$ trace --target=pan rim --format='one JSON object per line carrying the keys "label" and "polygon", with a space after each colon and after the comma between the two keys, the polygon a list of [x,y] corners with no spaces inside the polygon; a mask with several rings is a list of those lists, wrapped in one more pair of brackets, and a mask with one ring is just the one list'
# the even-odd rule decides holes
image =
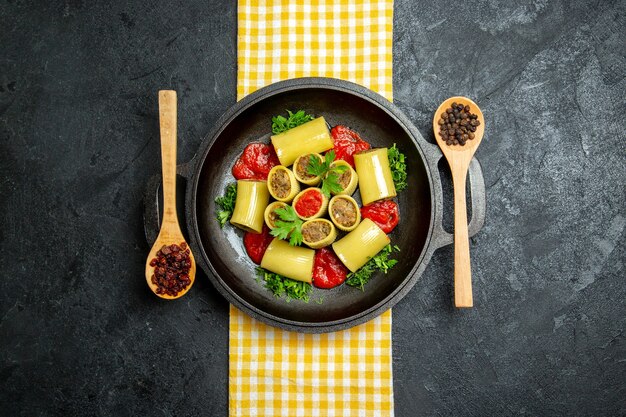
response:
{"label": "pan rim", "polygon": [[[278,82],[262,88],[247,96],[230,107],[215,124],[214,128],[206,135],[201,143],[192,168],[191,180],[187,183],[186,198],[187,224],[194,253],[199,253],[200,265],[215,287],[226,300],[250,316],[272,326],[294,331],[310,333],[321,333],[346,329],[371,320],[394,306],[411,290],[421,275],[418,270],[422,265],[426,266],[434,249],[432,248],[436,205],[432,168],[424,148],[430,145],[404,113],[389,100],[367,88],[351,82],[334,78],[316,77],[304,77]],[[320,322],[307,322],[288,319],[272,315],[253,305],[239,295],[218,274],[204,248],[200,235],[197,218],[197,190],[201,171],[208,155],[218,137],[235,118],[255,104],[270,97],[286,92],[307,89],[327,89],[346,93],[368,101],[391,117],[407,134],[413,143],[424,163],[431,200],[430,221],[423,249],[409,272],[402,282],[389,294],[374,305],[356,314],[336,320]]]}

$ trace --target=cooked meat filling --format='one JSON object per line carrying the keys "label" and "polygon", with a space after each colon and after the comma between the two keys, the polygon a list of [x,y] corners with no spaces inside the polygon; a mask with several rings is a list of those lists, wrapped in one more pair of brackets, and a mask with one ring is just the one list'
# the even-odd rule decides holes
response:
{"label": "cooked meat filling", "polygon": [[320,221],[316,221],[307,224],[302,227],[302,234],[305,241],[313,243],[322,240],[327,237],[330,233],[331,229],[329,224],[325,222]]}
{"label": "cooked meat filling", "polygon": [[345,199],[338,199],[333,202],[332,208],[332,214],[335,220],[340,224],[345,227],[350,227],[355,223],[357,215],[355,206],[349,201]]}
{"label": "cooked meat filling", "polygon": [[308,180],[315,178],[315,175],[312,175],[308,173],[308,167],[309,161],[311,157],[315,157],[314,156],[310,154],[300,158],[299,160],[296,168],[298,175],[301,179]]}
{"label": "cooked meat filling", "polygon": [[269,213],[268,218],[269,222],[272,227],[275,227],[276,225],[276,221],[280,219],[280,216],[276,213],[275,209]]}
{"label": "cooked meat filling", "polygon": [[339,178],[338,181],[344,190],[348,187],[349,184],[351,179],[351,174],[352,176],[350,169],[348,169],[342,173]]}
{"label": "cooked meat filling", "polygon": [[277,170],[272,176],[271,184],[273,190],[275,194],[278,198],[286,198],[291,190],[291,185],[288,174],[283,170]]}

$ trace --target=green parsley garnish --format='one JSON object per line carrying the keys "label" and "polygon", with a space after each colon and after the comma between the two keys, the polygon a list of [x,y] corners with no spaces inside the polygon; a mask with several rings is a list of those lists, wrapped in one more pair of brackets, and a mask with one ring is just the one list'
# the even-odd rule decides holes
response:
{"label": "green parsley garnish", "polygon": [[321,192],[329,198],[331,193],[339,193],[344,190],[339,181],[339,176],[349,168],[344,165],[336,165],[332,167],[330,165],[335,159],[335,153],[333,149],[325,154],[323,163],[316,157],[310,157],[307,172],[311,175],[322,177],[322,183]]}
{"label": "green parsley garnish", "polygon": [[292,111],[287,110],[288,116],[286,119],[284,116],[279,115],[272,118],[272,133],[275,135],[283,132],[303,124],[314,119],[313,115],[306,114],[304,110],[300,110],[295,113],[290,112]]}
{"label": "green parsley garnish", "polygon": [[258,279],[258,281],[263,280],[266,288],[270,290],[276,297],[281,298],[286,295],[286,301],[297,300],[301,300],[308,303],[309,301],[312,290],[312,285],[308,283],[294,280],[266,270],[257,266],[256,270]]}
{"label": "green parsley garnish", "polygon": [[392,176],[396,190],[399,192],[405,189],[407,186],[406,180],[407,176],[405,160],[404,154],[400,152],[395,144],[390,148],[388,148],[388,157],[391,170]]}
{"label": "green parsley garnish", "polygon": [[273,210],[279,217],[281,219],[274,222],[275,226],[271,231],[271,235],[284,240],[289,239],[289,244],[293,246],[301,245],[302,241],[302,235],[301,228],[303,221],[298,216],[295,210],[292,206],[286,206]]}
{"label": "green parsley garnish", "polygon": [[351,286],[360,288],[363,292],[364,286],[371,278],[374,272],[379,271],[385,274],[394,266],[399,262],[395,259],[388,259],[389,255],[394,251],[398,252],[401,250],[395,245],[388,244],[387,246],[383,248],[380,252],[368,261],[365,265],[355,272],[349,273],[346,280],[346,284]]}
{"label": "green parsley garnish", "polygon": [[217,210],[217,220],[222,228],[230,218],[234,210],[235,203],[237,194],[237,188],[236,184],[230,184],[226,189],[225,195],[221,197],[217,197],[214,202],[219,206],[220,210]]}

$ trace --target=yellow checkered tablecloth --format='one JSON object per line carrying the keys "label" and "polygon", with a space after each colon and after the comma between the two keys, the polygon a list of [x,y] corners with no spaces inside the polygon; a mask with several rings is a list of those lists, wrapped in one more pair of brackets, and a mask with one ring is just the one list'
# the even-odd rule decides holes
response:
{"label": "yellow checkered tablecloth", "polygon": [[[340,332],[313,335],[285,331],[268,326],[253,319],[231,306],[230,313],[229,409],[232,416],[393,416],[393,393],[391,335],[391,310],[365,324]],[[393,0],[341,0],[335,1],[313,0],[238,0],[238,78],[237,95],[239,99],[266,85],[285,79],[309,76],[321,76],[345,79],[363,85],[392,100],[392,42]]]}
{"label": "yellow checkered tablecloth", "polygon": [[240,99],[260,88],[278,81],[299,77],[314,76],[339,78],[363,85],[392,100],[392,42],[393,0],[339,0],[335,1],[313,0],[282,1],[278,0],[257,1],[253,0],[238,0],[238,80],[237,95]]}

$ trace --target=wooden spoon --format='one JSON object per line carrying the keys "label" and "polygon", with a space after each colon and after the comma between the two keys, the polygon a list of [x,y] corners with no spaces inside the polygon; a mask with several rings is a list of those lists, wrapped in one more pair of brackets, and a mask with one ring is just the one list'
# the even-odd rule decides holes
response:
{"label": "wooden spoon", "polygon": [[157,294],[157,286],[153,284],[151,279],[154,272],[154,267],[150,266],[150,261],[156,257],[156,253],[165,245],[186,243],[179,225],[176,207],[176,177],[177,155],[177,96],[176,91],[162,90],[159,94],[159,109],[161,145],[163,190],[163,216],[159,234],[147,258],[145,272],[147,282],[152,291],[160,297],[166,299],[175,299],[184,295],[192,286],[195,280],[196,270],[196,265],[194,257],[190,250],[191,267],[189,272],[190,284],[175,296],[164,294]]}
{"label": "wooden spoon", "polygon": [[[469,98],[458,96],[447,99],[440,105],[435,114],[433,120],[434,135],[438,144],[449,163],[452,175],[454,191],[454,246],[455,250],[454,261],[454,294],[456,307],[472,307],[473,303],[470,259],[466,201],[466,178],[470,162],[483,137],[485,124],[483,115],[479,107]],[[464,146],[458,145],[447,145],[439,133],[439,126],[438,122],[442,113],[454,103],[470,106],[470,113],[476,114],[480,124],[474,133],[475,137],[473,140],[467,140]]]}

